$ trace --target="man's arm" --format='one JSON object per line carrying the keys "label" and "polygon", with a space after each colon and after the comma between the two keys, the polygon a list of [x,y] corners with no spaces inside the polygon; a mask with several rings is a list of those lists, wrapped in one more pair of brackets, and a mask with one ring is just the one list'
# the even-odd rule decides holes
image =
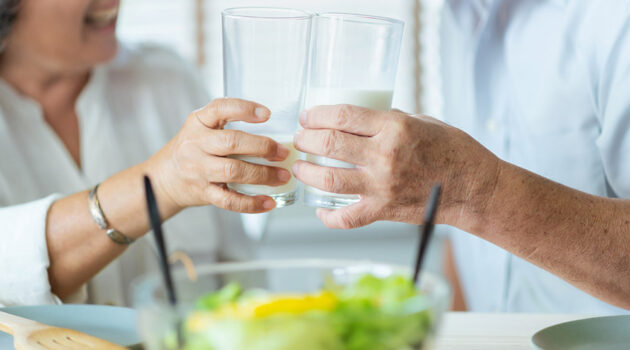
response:
{"label": "man's arm", "polygon": [[508,163],[502,163],[502,170],[494,193],[489,199],[485,217],[478,217],[471,211],[466,211],[465,216],[460,222],[460,228],[479,236],[555,274],[577,287],[596,297],[623,308],[630,309],[630,201],[593,196],[556,183]]}
{"label": "man's arm", "polygon": [[555,274],[581,289],[612,304],[630,309],[630,201],[597,197],[566,187],[508,163],[502,161],[465,133],[429,117],[408,115],[398,112],[381,112],[350,106],[322,106],[309,110],[300,117],[305,129],[296,136],[295,144],[300,151],[330,157],[359,165],[354,169],[328,168],[305,162],[297,162],[293,172],[304,183],[326,191],[362,195],[359,203],[334,211],[320,209],[317,214],[327,226],[337,228],[355,228],[379,220],[389,220],[420,224],[424,203],[432,185],[439,181],[444,187],[438,222],[455,226],[489,241]]}

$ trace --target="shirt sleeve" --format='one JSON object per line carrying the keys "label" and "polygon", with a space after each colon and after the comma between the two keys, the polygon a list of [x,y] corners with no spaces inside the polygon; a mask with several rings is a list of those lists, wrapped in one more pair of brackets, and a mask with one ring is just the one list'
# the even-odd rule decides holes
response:
{"label": "shirt sleeve", "polygon": [[46,223],[48,211],[52,203],[60,197],[59,195],[52,195],[45,198],[19,205],[0,208],[0,238],[2,242],[0,246],[0,305],[10,306],[15,305],[56,304],[62,302],[51,291],[47,271],[49,264],[49,259],[46,240]]}
{"label": "shirt sleeve", "polygon": [[600,151],[604,170],[608,184],[610,195],[623,198],[630,198],[630,96],[628,92],[630,88],[630,14],[626,4],[626,11],[620,11],[607,17],[607,26],[601,26],[614,31],[604,36],[602,50],[596,50],[601,55],[598,59],[599,75],[596,81],[595,90],[596,101],[601,125],[601,132],[597,140],[597,144]]}

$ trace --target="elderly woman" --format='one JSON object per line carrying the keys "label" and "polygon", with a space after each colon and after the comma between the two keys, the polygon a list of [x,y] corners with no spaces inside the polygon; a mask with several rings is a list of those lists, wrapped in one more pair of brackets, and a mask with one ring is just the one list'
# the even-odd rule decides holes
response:
{"label": "elderly woman", "polygon": [[[171,248],[185,250],[197,261],[245,258],[249,251],[237,216],[220,211],[216,207],[239,212],[258,213],[275,208],[274,200],[265,196],[249,197],[227,190],[226,182],[274,185],[286,184],[291,175],[284,169],[250,164],[225,157],[234,154],[252,155],[275,161],[284,159],[289,151],[270,139],[222,129],[228,121],[265,122],[271,113],[262,105],[235,99],[219,99],[211,102],[192,69],[170,52],[154,47],[127,47],[118,43],[115,33],[119,0],[0,0],[2,50],[0,55],[0,277],[0,305],[31,304],[89,300],[98,303],[127,303],[128,282],[152,264],[151,242],[130,243],[143,237],[149,229],[145,211],[142,175],[147,174],[152,178],[162,216],[167,219],[166,230]],[[119,258],[127,248],[132,251]]]}

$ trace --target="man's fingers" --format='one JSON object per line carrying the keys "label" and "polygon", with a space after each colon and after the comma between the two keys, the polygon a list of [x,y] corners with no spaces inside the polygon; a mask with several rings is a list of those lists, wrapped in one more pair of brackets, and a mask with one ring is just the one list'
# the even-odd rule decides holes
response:
{"label": "man's fingers", "polygon": [[223,156],[234,155],[242,155],[265,158],[271,161],[280,161],[285,159],[289,154],[289,150],[268,137],[249,134],[238,130],[212,130],[208,136],[203,139],[201,147],[203,151],[211,155]]}
{"label": "man's fingers", "polygon": [[205,200],[209,203],[211,203],[220,208],[236,212],[245,213],[259,213],[266,212],[276,207],[275,201],[271,197],[265,196],[248,196],[235,192],[224,187],[213,184],[210,184],[205,191]]}
{"label": "man's fingers", "polygon": [[209,182],[228,183],[251,184],[274,186],[278,186],[286,183],[291,179],[291,175],[289,171],[283,168],[255,164],[237,159],[229,158],[214,157],[212,161],[207,164],[205,170],[206,178]]}
{"label": "man's fingers", "polygon": [[336,130],[314,130],[304,129],[297,133],[295,139],[295,145],[298,150],[306,153],[318,155],[344,161],[358,165],[364,165],[368,164],[370,158],[373,158],[374,151],[368,138],[351,134]]}
{"label": "man's fingers", "polygon": [[318,106],[305,111],[300,116],[300,122],[303,127],[309,129],[334,129],[357,135],[366,136],[375,136],[382,128],[389,119],[388,112],[379,111],[351,105],[334,105],[330,106]]}
{"label": "man's fingers", "polygon": [[293,171],[296,177],[305,184],[328,192],[343,194],[363,194],[367,187],[367,177],[360,169],[354,168],[350,169],[346,168],[336,168],[319,166],[309,162],[301,161],[297,161],[293,167]]}
{"label": "man's fingers", "polygon": [[368,200],[363,199],[359,202],[337,210],[323,209],[317,209],[317,215],[327,228],[344,229],[350,229],[362,227],[372,223],[377,220],[377,216],[373,214]]}
{"label": "man's fingers", "polygon": [[207,105],[193,112],[191,116],[196,118],[204,125],[209,128],[216,129],[221,129],[227,122],[242,121],[253,123],[260,123],[266,121],[269,117],[271,113],[269,109],[260,104],[236,98],[220,98],[214,100]]}

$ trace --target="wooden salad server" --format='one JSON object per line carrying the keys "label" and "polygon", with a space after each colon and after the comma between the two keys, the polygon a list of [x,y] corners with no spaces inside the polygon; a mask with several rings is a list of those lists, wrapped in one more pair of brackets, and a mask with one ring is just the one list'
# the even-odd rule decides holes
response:
{"label": "wooden salad server", "polygon": [[72,350],[76,349],[105,350],[124,350],[126,348],[110,342],[75,330],[51,326],[4,312],[0,312],[0,330],[14,336],[14,347],[18,350]]}

